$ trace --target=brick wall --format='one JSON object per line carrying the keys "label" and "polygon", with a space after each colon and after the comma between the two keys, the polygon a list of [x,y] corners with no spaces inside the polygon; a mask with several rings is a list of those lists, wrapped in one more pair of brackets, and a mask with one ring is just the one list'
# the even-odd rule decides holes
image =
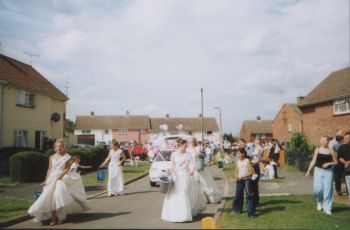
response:
{"label": "brick wall", "polygon": [[[284,104],[283,106],[273,121],[272,126],[273,134],[274,138],[275,138],[282,142],[290,141],[291,137],[294,132],[301,132],[302,122],[302,120],[300,116],[293,109],[290,105]],[[289,131],[288,127],[289,123],[291,126],[291,131]]]}
{"label": "brick wall", "polygon": [[308,138],[311,143],[318,145],[320,137],[324,135],[331,137],[335,135],[336,130],[350,131],[350,114],[338,115],[334,115],[333,108],[333,102],[327,102],[329,103],[318,104],[318,105],[302,108],[303,114],[303,128],[304,132]]}
{"label": "brick wall", "polygon": [[251,134],[249,130],[247,128],[245,123],[243,123],[240,131],[240,138],[244,138],[247,142],[249,142],[251,138]]}

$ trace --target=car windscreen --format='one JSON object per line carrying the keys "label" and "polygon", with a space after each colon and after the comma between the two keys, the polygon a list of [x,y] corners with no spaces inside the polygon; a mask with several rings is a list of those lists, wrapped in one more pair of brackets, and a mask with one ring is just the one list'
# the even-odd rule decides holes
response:
{"label": "car windscreen", "polygon": [[155,159],[155,161],[170,161],[171,153],[173,152],[169,151],[162,151],[158,153]]}

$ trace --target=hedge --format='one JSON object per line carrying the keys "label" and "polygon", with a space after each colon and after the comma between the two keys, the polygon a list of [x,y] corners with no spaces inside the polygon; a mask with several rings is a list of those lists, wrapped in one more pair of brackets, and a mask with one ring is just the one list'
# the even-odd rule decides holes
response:
{"label": "hedge", "polygon": [[29,151],[26,152],[21,152],[17,153],[11,157],[9,161],[10,167],[10,177],[12,181],[31,182],[44,181],[48,167],[48,162],[49,158],[44,154],[39,152]]}
{"label": "hedge", "polygon": [[6,175],[7,177],[9,174],[9,158],[15,154],[19,152],[26,151],[35,151],[34,149],[26,147],[4,147],[0,149],[0,176]]}
{"label": "hedge", "polygon": [[[48,163],[50,155],[49,151],[45,153],[33,152],[21,152],[14,155],[10,158],[10,176],[12,181],[33,182],[44,181],[48,167]],[[101,164],[109,152],[101,147],[90,147],[88,148],[79,148],[67,149],[67,153],[71,155],[71,156],[78,155],[80,156],[82,165],[89,165],[96,168]]]}

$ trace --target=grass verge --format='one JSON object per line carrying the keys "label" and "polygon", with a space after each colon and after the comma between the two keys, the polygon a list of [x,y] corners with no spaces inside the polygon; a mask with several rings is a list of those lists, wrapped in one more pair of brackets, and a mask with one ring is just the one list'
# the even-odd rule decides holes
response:
{"label": "grass verge", "polygon": [[286,228],[291,229],[350,229],[350,223],[349,218],[350,208],[344,205],[333,203],[333,215],[327,215],[316,210],[316,204],[314,196],[310,195],[303,195],[299,196],[295,195],[289,196],[260,197],[260,203],[257,209],[257,217],[254,219],[249,219],[245,209],[243,213],[237,215],[232,212],[232,200],[226,201],[223,212],[218,221],[218,228],[238,228],[255,229],[259,228],[268,229],[275,228],[282,229]]}
{"label": "grass verge", "polygon": [[26,214],[26,213],[28,209],[32,203],[32,201],[25,200],[12,197],[4,196],[6,197],[0,197],[0,222],[3,222],[8,219],[18,216]]}

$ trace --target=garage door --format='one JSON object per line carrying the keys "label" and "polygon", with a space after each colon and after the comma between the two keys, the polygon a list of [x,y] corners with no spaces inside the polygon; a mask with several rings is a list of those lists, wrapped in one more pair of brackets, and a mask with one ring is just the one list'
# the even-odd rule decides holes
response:
{"label": "garage door", "polygon": [[92,135],[79,135],[78,138],[78,144],[82,144],[95,145],[95,137],[92,133]]}

